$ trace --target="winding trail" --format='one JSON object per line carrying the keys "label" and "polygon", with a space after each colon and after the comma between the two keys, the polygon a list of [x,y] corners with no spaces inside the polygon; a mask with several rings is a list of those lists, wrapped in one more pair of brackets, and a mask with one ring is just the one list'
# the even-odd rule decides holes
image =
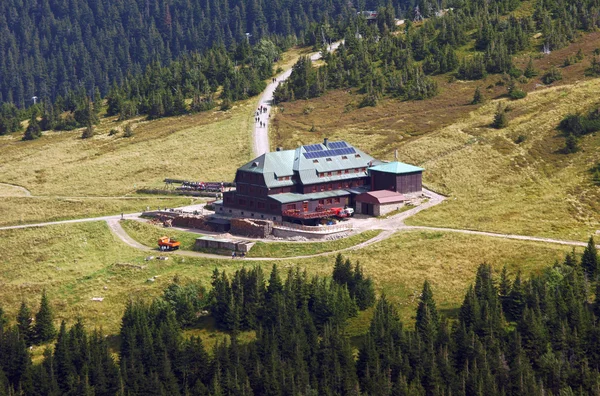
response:
{"label": "winding trail", "polygon": [[[280,82],[287,80],[291,76],[292,68],[277,76],[274,82],[269,83],[259,100],[259,108],[255,117],[258,117],[258,121],[255,121],[253,136],[253,150],[256,157],[268,152],[269,152],[269,143],[268,128],[273,101],[274,92]],[[335,51],[342,43],[342,41],[332,43],[328,48],[329,52]],[[312,61],[316,61],[322,57],[321,52],[309,55]],[[265,109],[264,111],[259,109]]]}
{"label": "winding trail", "polygon": [[[359,244],[342,249],[310,255],[305,255],[282,258],[258,258],[248,257],[243,260],[250,261],[271,261],[310,258],[331,255],[347,251],[358,250],[389,238],[397,232],[406,231],[428,231],[449,232],[498,238],[573,246],[586,246],[586,242],[563,240],[550,238],[470,230],[423,226],[408,226],[403,221],[421,211],[442,203],[446,197],[424,188],[423,192],[430,200],[410,210],[385,219],[379,219],[370,217],[352,218],[354,232],[360,232],[378,229],[383,231],[376,236]],[[256,157],[269,151],[268,127],[274,92],[279,83],[289,78],[292,72],[291,68],[278,76],[273,83],[268,84],[259,101],[259,106],[266,109],[258,115],[258,122],[255,122],[253,137],[253,147]],[[112,233],[125,244],[133,248],[150,253],[159,253],[159,251],[144,245],[130,237],[120,224],[121,215],[107,216],[40,223],[0,227],[0,231],[49,226],[53,225],[105,221]],[[232,258],[226,256],[192,251],[178,250],[166,254],[173,255],[223,260]],[[27,197],[32,195],[26,188],[0,182],[0,186],[4,185],[20,189]],[[142,213],[129,213],[122,218],[137,220]],[[190,212],[198,209],[198,205],[191,205],[177,209]],[[329,46],[328,51],[334,51],[342,44],[341,40]],[[321,58],[321,53],[311,54],[311,60],[317,60]]]}
{"label": "winding trail", "polygon": [[0,187],[4,186],[21,192],[23,194],[13,195],[10,194],[6,195],[0,194],[0,196],[5,197],[31,197],[32,195],[30,191],[26,188],[21,186],[7,183],[0,183]]}

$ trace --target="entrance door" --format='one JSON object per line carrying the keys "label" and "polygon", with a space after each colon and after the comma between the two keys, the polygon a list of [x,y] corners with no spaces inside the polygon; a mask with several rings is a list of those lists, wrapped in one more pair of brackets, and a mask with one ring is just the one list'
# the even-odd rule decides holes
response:
{"label": "entrance door", "polygon": [[368,215],[369,209],[369,205],[366,203],[362,203],[361,206],[361,213],[364,214]]}
{"label": "entrance door", "polygon": [[304,201],[303,204],[303,210],[304,212],[308,212],[309,206],[309,205],[308,201]]}

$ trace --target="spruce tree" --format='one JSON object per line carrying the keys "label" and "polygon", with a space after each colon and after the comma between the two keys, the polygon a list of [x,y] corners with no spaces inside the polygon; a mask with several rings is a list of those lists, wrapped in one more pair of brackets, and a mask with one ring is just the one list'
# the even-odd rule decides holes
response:
{"label": "spruce tree", "polygon": [[41,128],[37,119],[35,115],[33,115],[30,120],[29,124],[23,136],[23,140],[33,140],[37,139],[42,136],[41,132]]}
{"label": "spruce tree", "polygon": [[580,148],[579,147],[578,140],[577,138],[574,134],[570,133],[566,136],[565,142],[565,146],[563,150],[564,154],[570,154],[578,152]]}
{"label": "spruce tree", "polygon": [[53,323],[53,315],[47,296],[46,292],[44,291],[41,298],[40,308],[38,312],[35,317],[34,332],[35,339],[36,343],[41,344],[50,341],[54,339],[56,335],[56,330]]}
{"label": "spruce tree", "polygon": [[484,103],[485,99],[481,91],[481,90],[480,86],[477,86],[472,100],[471,103],[473,105]]}
{"label": "spruce tree", "polygon": [[423,287],[416,313],[416,322],[415,327],[417,331],[426,342],[434,342],[436,338],[437,332],[439,325],[439,318],[431,287],[429,281],[427,280],[423,283]]}
{"label": "spruce tree", "polygon": [[534,67],[532,57],[530,56],[528,63],[524,72],[525,77],[530,78],[532,78],[538,75],[538,73],[536,69]]}
{"label": "spruce tree", "polygon": [[20,335],[25,342],[29,345],[32,343],[32,324],[33,320],[31,311],[26,304],[23,300],[17,315],[17,326]]}
{"label": "spruce tree", "polygon": [[492,126],[497,129],[501,129],[507,127],[508,125],[508,121],[507,117],[505,113],[505,108],[499,103],[496,110],[493,121]]}
{"label": "spruce tree", "polygon": [[598,273],[598,266],[599,262],[597,250],[595,244],[593,237],[590,238],[581,258],[581,266],[584,270],[588,277],[593,280]]}

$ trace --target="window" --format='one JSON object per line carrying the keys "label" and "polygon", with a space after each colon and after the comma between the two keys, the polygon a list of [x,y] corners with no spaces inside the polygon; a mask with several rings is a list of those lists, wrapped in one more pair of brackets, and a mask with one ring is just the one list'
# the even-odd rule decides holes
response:
{"label": "window", "polygon": [[349,170],[347,168],[344,172],[345,174],[349,174]]}
{"label": "window", "polygon": [[347,156],[342,156],[341,158],[345,160],[348,159]]}
{"label": "window", "polygon": [[355,154],[355,158],[359,158],[362,156],[359,154]]}
{"label": "window", "polygon": [[324,173],[318,173],[318,175],[320,178],[324,177]]}
{"label": "window", "polygon": [[332,189],[332,184],[331,183],[327,185],[329,186],[327,186],[329,191],[333,190]]}
{"label": "window", "polygon": [[242,210],[241,215],[244,215],[244,212]]}
{"label": "window", "polygon": [[272,204],[274,203],[270,204],[270,209],[272,210],[276,210],[277,208],[277,204]]}
{"label": "window", "polygon": [[340,203],[340,199],[341,198],[338,197],[334,198],[334,203]]}
{"label": "window", "polygon": [[325,200],[322,199],[318,200],[318,203],[321,205],[325,204],[324,203],[324,201]]}
{"label": "window", "polygon": [[326,204],[331,204],[332,203],[332,199],[326,199]]}
{"label": "window", "polygon": [[314,158],[313,163],[319,163],[319,162],[316,158],[315,160]]}
{"label": "window", "polygon": [[327,176],[332,176],[332,172],[327,172]]}
{"label": "window", "polygon": [[230,208],[229,213],[232,213],[232,210]]}
{"label": "window", "polygon": [[317,188],[314,184],[312,187],[312,192],[314,192],[312,193],[317,192]]}
{"label": "window", "polygon": [[324,191],[325,190],[325,186],[324,185],[320,185],[320,191]]}
{"label": "window", "polygon": [[336,175],[340,175],[343,173],[341,171],[337,171],[336,174]]}
{"label": "window", "polygon": [[261,202],[259,202],[258,201],[257,206],[260,209],[264,209],[265,207],[265,203]]}
{"label": "window", "polygon": [[359,169],[357,168],[355,168],[354,171],[354,173],[359,173]]}
{"label": "window", "polygon": [[241,206],[245,206],[246,204],[246,200],[244,199],[238,199],[238,204]]}
{"label": "window", "polygon": [[326,158],[327,163],[328,162],[331,162],[333,160],[330,158]]}
{"label": "window", "polygon": [[294,204],[288,204],[287,206],[286,204],[286,209],[288,210],[292,210],[296,209],[296,205]]}

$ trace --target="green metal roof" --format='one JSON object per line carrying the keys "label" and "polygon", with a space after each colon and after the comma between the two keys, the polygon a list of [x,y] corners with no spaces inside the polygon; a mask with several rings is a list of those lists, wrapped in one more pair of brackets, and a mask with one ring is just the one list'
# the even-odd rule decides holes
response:
{"label": "green metal roof", "polygon": [[345,196],[351,195],[348,191],[344,190],[335,190],[333,191],[326,191],[306,194],[290,193],[284,193],[280,194],[270,195],[269,198],[273,199],[283,204],[295,202],[315,200],[329,198]]}
{"label": "green metal roof", "polygon": [[421,172],[425,170],[419,167],[404,163],[396,161],[393,162],[380,164],[369,168],[369,170],[397,174],[411,173],[416,172]]}

